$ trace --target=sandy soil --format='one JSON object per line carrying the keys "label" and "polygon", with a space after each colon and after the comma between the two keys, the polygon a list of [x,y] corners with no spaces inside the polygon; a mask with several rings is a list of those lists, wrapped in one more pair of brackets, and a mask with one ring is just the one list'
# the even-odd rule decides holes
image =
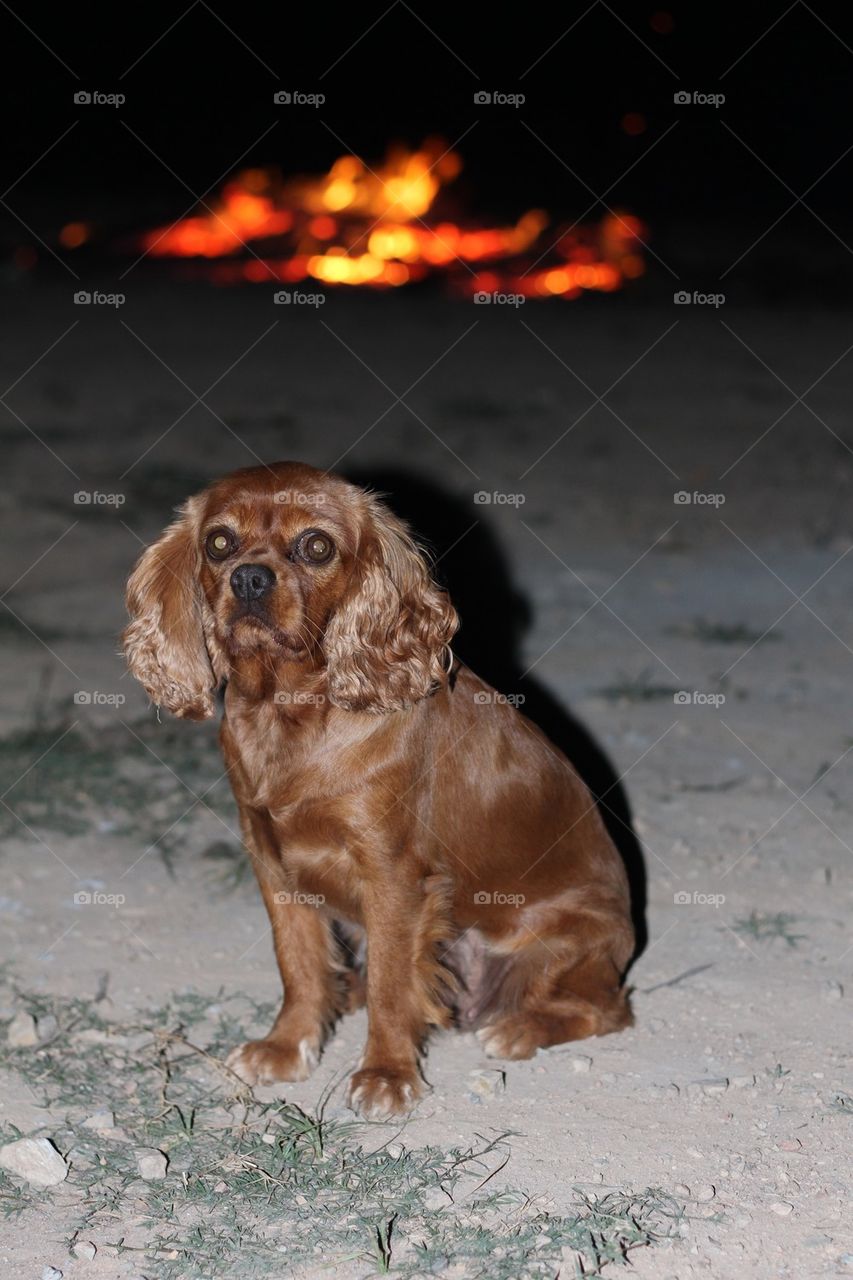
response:
{"label": "sandy soil", "polygon": [[[378,476],[399,468],[442,490],[431,519],[494,540],[489,582],[527,598],[529,614],[516,657],[590,732],[625,783],[647,863],[649,943],[631,971],[637,1026],[621,1035],[564,1047],[506,1067],[506,1088],[487,1098],[472,1095],[472,1073],[489,1065],[470,1035],[436,1037],[425,1067],[433,1091],[405,1129],[406,1144],[468,1145],[477,1135],[512,1131],[510,1163],[499,1178],[564,1213],[575,1188],[663,1188],[686,1207],[682,1235],[631,1256],[638,1277],[824,1277],[853,1274],[850,1216],[851,1084],[851,663],[851,364],[848,356],[797,405],[795,401],[850,345],[848,316],[660,307],[617,299],[517,311],[418,298],[331,298],[320,314],[273,308],[269,291],[172,293],[141,281],[120,312],[75,308],[65,288],[19,296],[2,347],[4,386],[18,378],[4,422],[5,587],[4,658],[4,734],[40,726],[48,754],[20,745],[4,754],[4,801],[27,824],[8,818],[1,909],[15,989],[43,996],[92,996],[109,974],[104,1016],[127,1019],[182,990],[277,999],[277,979],[263,907],[251,882],[227,891],[211,877],[210,845],[235,843],[228,799],[196,801],[219,777],[207,729],[180,728],[181,777],[157,763],[157,725],[116,655],[124,579],[140,545],[162,528],[172,506],[208,476],[261,458],[294,457]],[[69,1255],[68,1218],[58,1192],[43,1191],[37,1208],[1,1226],[3,1274],[24,1280],[52,1265],[70,1277],[154,1274],[101,1245],[92,1263]],[[52,825],[52,744],[72,724],[106,746],[113,773],[61,781],[74,823]],[[362,1015],[344,1020],[312,1080],[282,1091],[306,1109],[347,1072],[365,1034]],[[49,1136],[60,1118],[38,1107],[25,1058],[3,1075],[1,1123]],[[75,491],[123,495],[123,504],[74,505]],[[723,504],[674,502],[675,492],[724,495]],[[523,504],[474,502],[479,492],[523,495]],[[78,893],[123,895],[124,903],[74,903]],[[10,987],[4,1017],[22,1007]],[[150,715],[146,748],[133,738]],[[193,400],[220,377],[205,406]],[[337,1274],[374,1274],[355,1263]]]}

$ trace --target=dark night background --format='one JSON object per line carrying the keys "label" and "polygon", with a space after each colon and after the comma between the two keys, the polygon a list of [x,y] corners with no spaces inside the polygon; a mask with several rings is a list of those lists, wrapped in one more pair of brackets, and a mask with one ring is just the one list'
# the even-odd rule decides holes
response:
{"label": "dark night background", "polygon": [[[70,125],[75,126],[16,187],[8,204],[46,240],[59,221],[75,218],[136,227],[179,216],[193,199],[181,182],[200,195],[236,165],[276,163],[287,173],[323,171],[346,147],[375,163],[393,139],[415,145],[430,134],[458,144],[466,166],[453,191],[469,211],[508,218],[536,205],[573,219],[593,202],[589,189],[639,214],[650,226],[653,247],[668,261],[679,254],[713,278],[775,218],[816,182],[807,203],[845,240],[850,186],[849,96],[853,18],[836,6],[824,15],[802,3],[786,7],[684,4],[658,10],[647,4],[561,6],[558,10],[434,4],[423,22],[401,0],[387,8],[291,6],[260,10],[231,6],[217,18],[207,7],[64,8],[50,15],[49,51],[6,12],[1,15],[9,59],[4,77],[6,172],[12,182]],[[792,271],[791,252],[812,255],[823,285],[838,274],[820,269],[833,237],[810,212],[798,205],[744,265],[740,276],[786,293],[815,287],[814,274]],[[273,108],[272,93],[281,86],[327,94],[324,107]],[[72,93],[80,87],[127,94],[122,108],[74,106]],[[491,88],[526,94],[524,107],[476,108],[473,92]],[[726,94],[724,106],[674,106],[673,93],[684,89]],[[6,247],[29,238],[12,217],[3,224]],[[624,118],[641,115],[640,132],[626,133]]]}

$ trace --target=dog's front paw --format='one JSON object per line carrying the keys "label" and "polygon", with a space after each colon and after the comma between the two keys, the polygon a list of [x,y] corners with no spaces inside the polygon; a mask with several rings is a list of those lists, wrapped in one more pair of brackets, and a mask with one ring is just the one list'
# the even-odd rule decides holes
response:
{"label": "dog's front paw", "polygon": [[229,1054],[226,1065],[245,1083],[251,1085],[267,1085],[283,1081],[292,1082],[306,1080],[316,1066],[319,1058],[319,1046],[317,1042],[304,1038],[295,1043],[270,1039],[251,1041],[236,1048]]}
{"label": "dog's front paw", "polygon": [[366,1119],[381,1120],[405,1114],[412,1110],[424,1093],[423,1082],[414,1068],[397,1069],[387,1068],[370,1068],[357,1071],[350,1080],[349,1095],[349,1106]]}
{"label": "dog's front paw", "polygon": [[531,1058],[545,1041],[542,1028],[535,1018],[523,1015],[505,1017],[483,1027],[476,1032],[476,1036],[485,1053],[489,1057],[518,1060]]}

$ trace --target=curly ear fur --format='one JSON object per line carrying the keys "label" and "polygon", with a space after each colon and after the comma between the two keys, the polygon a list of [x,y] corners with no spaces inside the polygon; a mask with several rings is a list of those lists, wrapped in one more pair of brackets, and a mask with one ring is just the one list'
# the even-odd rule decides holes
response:
{"label": "curly ear fur", "polygon": [[152,700],[182,718],[205,719],[214,715],[214,695],[217,683],[211,653],[217,655],[198,578],[200,555],[196,538],[196,499],[191,499],[179,509],[179,518],[167,528],[160,539],[146,549],[135,566],[127,585],[126,602],[131,619],[121,638],[130,672],[142,683]]}
{"label": "curly ear fur", "polygon": [[366,499],[369,522],[350,584],[326,628],[324,647],[327,662],[330,700],[345,709],[382,713],[402,709],[425,697],[446,682],[449,665],[449,644],[458,627],[458,618],[445,592],[432,581],[426,560],[404,524],[373,496]]}

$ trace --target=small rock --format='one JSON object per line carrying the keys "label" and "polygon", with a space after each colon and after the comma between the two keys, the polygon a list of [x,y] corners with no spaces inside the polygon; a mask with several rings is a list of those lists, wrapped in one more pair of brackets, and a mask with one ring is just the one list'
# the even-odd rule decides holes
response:
{"label": "small rock", "polygon": [[113,1112],[106,1108],[98,1110],[82,1122],[82,1127],[100,1132],[110,1130],[115,1127],[115,1117]]}
{"label": "small rock", "polygon": [[63,1157],[50,1140],[46,1138],[23,1138],[3,1146],[0,1150],[0,1167],[20,1177],[34,1185],[43,1186],[51,1186],[60,1183],[67,1177],[68,1167]]}
{"label": "small rock", "polygon": [[691,1199],[691,1189],[687,1184],[679,1183],[674,1186],[673,1191],[675,1195],[683,1199]]}
{"label": "small rock", "polygon": [[13,1017],[7,1029],[7,1042],[12,1047],[31,1047],[38,1044],[39,1038],[35,1020],[27,1011],[21,1010]]}
{"label": "small rock", "polygon": [[481,1069],[469,1072],[469,1088],[471,1093],[477,1097],[484,1098],[493,1098],[505,1090],[506,1082],[505,1072],[499,1069],[493,1070]]}
{"label": "small rock", "polygon": [[73,1244],[72,1251],[76,1257],[82,1260],[92,1261],[95,1258],[97,1251],[96,1247],[93,1242],[86,1240],[78,1240]]}
{"label": "small rock", "polygon": [[728,1088],[729,1082],[727,1078],[719,1078],[706,1080],[701,1082],[701,1091],[707,1096],[718,1096],[724,1094]]}
{"label": "small rock", "polygon": [[788,1152],[799,1152],[802,1148],[802,1142],[798,1139],[786,1139],[779,1142],[778,1146],[780,1150]]}
{"label": "small rock", "polygon": [[224,1181],[221,1180],[215,1184],[213,1188],[214,1193],[218,1194],[222,1194],[228,1190],[228,1184]]}
{"label": "small rock", "polygon": [[569,1061],[573,1071],[578,1074],[585,1074],[590,1072],[593,1062],[592,1058],[584,1055],[578,1055],[570,1057]]}
{"label": "small rock", "polygon": [[707,1203],[714,1199],[716,1195],[716,1189],[711,1183],[702,1183],[697,1185],[694,1192],[694,1197],[698,1202]]}
{"label": "small rock", "polygon": [[826,980],[821,987],[821,998],[827,1002],[835,1002],[843,999],[844,991],[842,984],[835,980]]}
{"label": "small rock", "polygon": [[769,1207],[770,1207],[771,1212],[781,1217],[789,1216],[793,1211],[793,1206],[789,1202],[773,1202]]}
{"label": "small rock", "polygon": [[137,1152],[137,1165],[139,1173],[143,1180],[148,1181],[160,1180],[166,1177],[168,1162],[166,1155],[162,1151],[155,1149],[148,1149]]}
{"label": "small rock", "polygon": [[740,1089],[755,1088],[756,1078],[754,1075],[741,1075],[730,1078],[730,1084],[733,1088]]}
{"label": "small rock", "polygon": [[41,1280],[62,1280],[63,1272],[59,1269],[52,1266],[45,1266],[42,1271]]}
{"label": "small rock", "polygon": [[270,1133],[266,1133],[262,1135],[261,1141],[267,1145],[275,1145],[277,1140],[275,1136]]}
{"label": "small rock", "polygon": [[399,1143],[390,1143],[385,1148],[387,1155],[392,1159],[398,1159],[403,1154],[404,1148]]}
{"label": "small rock", "polygon": [[58,1024],[57,1019],[50,1014],[38,1020],[37,1024],[38,1040],[41,1045],[53,1039],[58,1030]]}

